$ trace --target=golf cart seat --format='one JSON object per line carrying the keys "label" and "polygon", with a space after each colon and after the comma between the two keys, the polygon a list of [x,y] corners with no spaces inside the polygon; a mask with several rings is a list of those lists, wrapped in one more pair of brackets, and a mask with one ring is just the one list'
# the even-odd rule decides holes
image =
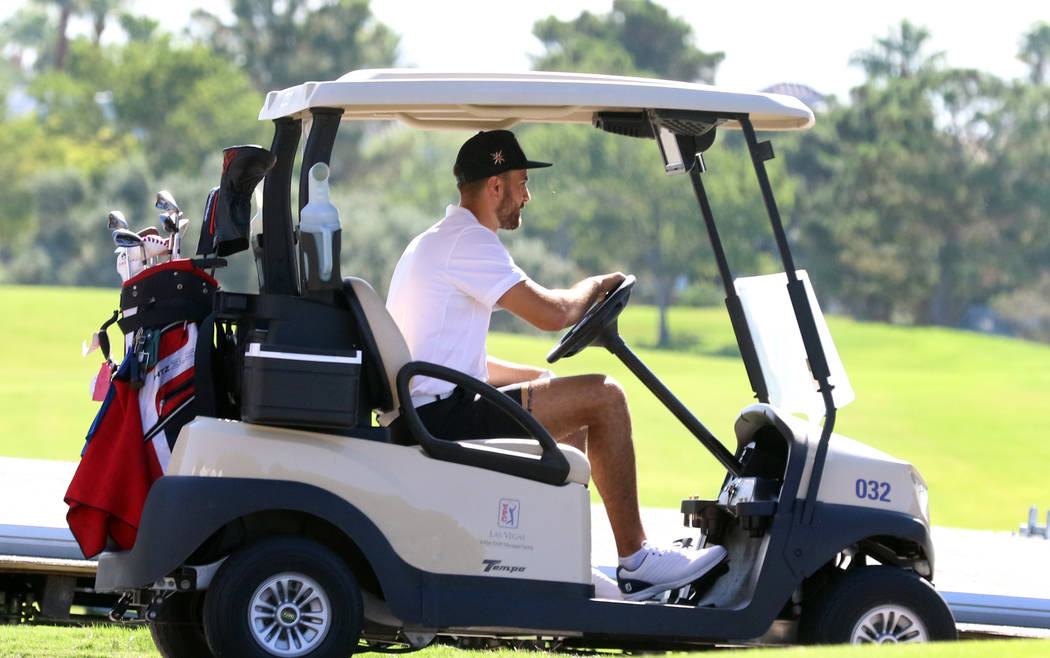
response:
{"label": "golf cart seat", "polygon": [[[554,484],[578,483],[586,485],[590,478],[590,465],[585,455],[574,447],[556,443],[535,419],[511,399],[490,386],[463,373],[432,364],[412,361],[409,349],[399,329],[372,286],[362,278],[346,277],[343,282],[352,311],[359,315],[358,322],[364,343],[367,364],[380,374],[371,385],[381,388],[377,397],[380,424],[387,427],[404,414],[401,424],[409,429],[400,432],[395,442],[406,443],[404,434],[414,443],[419,443],[427,454],[436,458],[488,468]],[[425,375],[451,382],[485,397],[513,417],[533,436],[542,438],[492,438],[464,441],[447,441],[433,437],[423,428],[414,409],[407,411],[401,403],[409,380],[415,375]]]}

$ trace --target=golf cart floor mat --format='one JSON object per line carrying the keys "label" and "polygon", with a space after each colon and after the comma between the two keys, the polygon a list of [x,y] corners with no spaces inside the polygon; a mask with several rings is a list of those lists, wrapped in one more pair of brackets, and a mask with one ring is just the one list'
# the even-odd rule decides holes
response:
{"label": "golf cart floor mat", "polygon": [[729,572],[729,559],[726,558],[699,578],[685,587],[671,591],[666,602],[675,604],[697,606],[703,597],[716,581]]}

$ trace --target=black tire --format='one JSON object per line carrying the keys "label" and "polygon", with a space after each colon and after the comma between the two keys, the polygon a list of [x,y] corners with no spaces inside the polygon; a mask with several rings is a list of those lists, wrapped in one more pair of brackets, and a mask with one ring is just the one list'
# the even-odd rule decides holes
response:
{"label": "black tire", "polygon": [[206,641],[202,620],[203,592],[174,593],[166,600],[160,609],[156,619],[149,621],[150,632],[158,652],[165,658],[206,658],[213,655]]}
{"label": "black tire", "polygon": [[912,572],[889,566],[870,566],[847,572],[825,585],[811,601],[804,603],[799,626],[799,641],[805,644],[839,644],[894,643],[957,640],[955,621],[945,601],[929,583]]}
{"label": "black tire", "polygon": [[218,570],[207,593],[204,605],[204,628],[209,646],[216,657],[235,657],[350,656],[356,649],[361,632],[363,609],[361,594],[353,574],[344,562],[329,549],[315,542],[297,537],[279,536],[261,540],[236,551]]}

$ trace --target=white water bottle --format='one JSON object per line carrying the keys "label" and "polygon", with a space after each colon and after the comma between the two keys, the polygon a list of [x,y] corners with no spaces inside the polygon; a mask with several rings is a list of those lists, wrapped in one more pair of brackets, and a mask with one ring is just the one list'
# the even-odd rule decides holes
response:
{"label": "white water bottle", "polygon": [[310,167],[308,185],[308,203],[301,209],[299,229],[304,280],[308,288],[319,288],[330,287],[333,280],[338,283],[338,268],[341,226],[338,211],[329,201],[329,190],[328,179],[330,170],[327,164],[319,162]]}

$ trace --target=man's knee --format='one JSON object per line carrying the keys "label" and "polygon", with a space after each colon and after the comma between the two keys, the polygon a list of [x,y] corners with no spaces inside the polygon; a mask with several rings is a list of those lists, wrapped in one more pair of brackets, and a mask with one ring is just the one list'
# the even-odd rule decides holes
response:
{"label": "man's knee", "polygon": [[608,375],[595,375],[584,375],[587,393],[586,397],[597,403],[595,406],[608,410],[628,410],[626,394],[621,384],[614,378]]}
{"label": "man's knee", "polygon": [[627,408],[627,400],[625,391],[621,384],[614,378],[610,376],[604,376],[603,380],[601,384],[603,397],[607,403],[613,406]]}

